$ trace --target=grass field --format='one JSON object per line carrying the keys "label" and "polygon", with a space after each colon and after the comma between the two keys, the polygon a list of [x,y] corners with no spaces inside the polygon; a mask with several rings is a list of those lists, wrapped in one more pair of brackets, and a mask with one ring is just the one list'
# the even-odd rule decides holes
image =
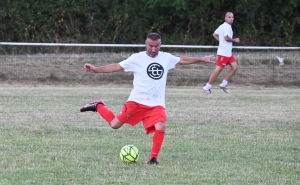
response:
{"label": "grass field", "polygon": [[[129,184],[223,184],[236,184],[240,185],[253,184],[300,184],[300,88],[289,88],[233,87],[230,94],[225,94],[221,89],[212,89],[213,95],[209,96],[203,93],[199,87],[168,87],[166,97],[168,124],[165,140],[159,159],[161,165],[155,166],[146,164],[152,140],[152,135],[146,135],[140,123],[136,128],[126,125],[117,130],[112,130],[102,118],[96,113],[90,112],[84,113],[78,112],[81,105],[89,101],[100,98],[104,99],[108,107],[117,113],[129,95],[131,87],[127,86],[43,86],[1,85],[0,90],[0,184]],[[122,162],[119,157],[119,151],[125,144],[133,144],[139,148],[141,154],[140,159],[137,163],[128,165]]]}

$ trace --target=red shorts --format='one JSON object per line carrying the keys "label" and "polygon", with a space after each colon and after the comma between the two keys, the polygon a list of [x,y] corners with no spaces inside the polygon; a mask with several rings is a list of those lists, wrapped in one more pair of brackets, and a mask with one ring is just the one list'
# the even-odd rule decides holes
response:
{"label": "red shorts", "polygon": [[216,63],[217,63],[216,65],[221,67],[225,67],[227,65],[231,63],[236,62],[236,60],[234,56],[233,55],[230,57],[229,57],[218,55],[218,58]]}
{"label": "red shorts", "polygon": [[137,103],[132,101],[127,101],[124,105],[122,109],[119,113],[116,118],[120,121],[124,123],[126,123],[132,126],[134,126],[140,122],[142,120],[143,124],[146,134],[149,134],[154,132],[155,131],[155,127],[154,125],[159,122],[166,122],[166,115],[165,108],[161,106],[148,106]]}

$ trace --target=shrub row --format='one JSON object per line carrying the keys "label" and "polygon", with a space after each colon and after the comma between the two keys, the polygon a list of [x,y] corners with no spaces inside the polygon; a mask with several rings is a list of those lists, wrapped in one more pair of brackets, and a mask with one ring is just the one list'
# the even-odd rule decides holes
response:
{"label": "shrub row", "polygon": [[146,35],[150,32],[157,32],[162,35],[164,44],[217,45],[212,36],[213,31],[224,21],[224,15],[226,11],[232,11],[235,16],[235,21],[233,25],[234,32],[234,36],[240,37],[241,41],[240,45],[263,46],[296,46],[300,45],[300,25],[300,0],[291,0],[287,1],[277,0],[262,0],[258,1],[252,0],[207,0],[203,1],[195,0],[75,0],[60,0],[56,1],[48,0],[41,1],[31,0],[2,0],[0,3],[0,19],[1,23],[0,28],[0,41],[5,42],[40,42],[63,43],[110,43],[125,44],[143,43]]}

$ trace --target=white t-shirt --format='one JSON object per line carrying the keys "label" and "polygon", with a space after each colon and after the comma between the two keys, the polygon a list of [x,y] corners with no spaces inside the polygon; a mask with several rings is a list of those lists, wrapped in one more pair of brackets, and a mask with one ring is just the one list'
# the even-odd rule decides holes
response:
{"label": "white t-shirt", "polygon": [[225,22],[219,26],[215,31],[214,33],[215,33],[219,35],[219,46],[217,51],[217,55],[220,55],[228,57],[232,56],[232,42],[227,42],[224,37],[227,36],[231,38],[233,38],[233,31],[231,25]]}
{"label": "white t-shirt", "polygon": [[180,60],[180,58],[173,55],[165,52],[159,51],[158,55],[154,59],[146,54],[146,50],[132,55],[128,59],[124,60],[119,63],[126,72],[133,72],[134,76],[133,84],[133,88],[127,101],[133,101],[144,105],[151,106],[157,106],[159,105],[165,107],[165,95],[167,76],[169,70],[175,67],[175,66]]}

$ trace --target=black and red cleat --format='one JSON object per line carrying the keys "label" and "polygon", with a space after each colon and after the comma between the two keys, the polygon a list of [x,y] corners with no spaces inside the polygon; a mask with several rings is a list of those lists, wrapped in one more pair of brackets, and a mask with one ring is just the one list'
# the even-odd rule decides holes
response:
{"label": "black and red cleat", "polygon": [[81,107],[80,112],[82,112],[91,111],[96,112],[97,108],[97,105],[100,104],[105,105],[103,101],[101,100],[94,100],[96,101],[92,102],[86,104]]}
{"label": "black and red cleat", "polygon": [[159,163],[155,157],[152,158],[152,159],[148,161],[148,164],[154,164],[159,165]]}

